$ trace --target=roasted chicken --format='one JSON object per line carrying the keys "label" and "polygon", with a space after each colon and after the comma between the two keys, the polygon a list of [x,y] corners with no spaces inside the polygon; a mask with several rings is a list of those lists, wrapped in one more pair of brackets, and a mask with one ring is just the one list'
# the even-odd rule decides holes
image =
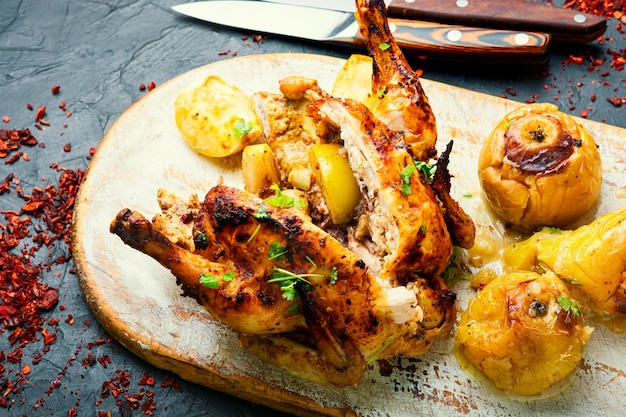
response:
{"label": "roasted chicken", "polygon": [[[416,356],[428,351],[434,340],[449,333],[456,317],[455,295],[446,288],[441,276],[450,259],[455,241],[469,248],[474,238],[474,224],[450,196],[450,176],[447,170],[449,147],[439,160],[434,179],[416,167],[436,156],[434,117],[418,79],[398,49],[388,29],[384,2],[357,2],[357,13],[363,34],[370,46],[383,41],[391,46],[384,54],[374,47],[374,87],[385,91],[385,96],[377,106],[380,118],[364,105],[352,100],[333,98],[320,89],[315,80],[292,76],[280,81],[280,94],[256,94],[256,100],[265,137],[280,170],[280,185],[261,192],[250,192],[223,185],[214,186],[207,194],[185,238],[167,234],[184,228],[158,226],[131,209],[122,209],[111,223],[111,230],[128,245],[156,259],[174,274],[186,293],[196,298],[215,318],[239,332],[241,345],[261,358],[292,373],[318,383],[341,386],[357,384],[370,361],[398,356]],[[357,209],[342,218],[342,227],[331,227],[318,177],[313,175],[323,155],[316,146],[333,144],[333,155],[346,153],[352,173],[346,176],[356,184]],[[275,203],[285,186],[305,191],[309,210],[306,214]],[[190,235],[194,245],[178,245],[172,242],[189,242]],[[273,166],[273,161],[262,160],[262,166]]]}
{"label": "roasted chicken", "polygon": [[[322,230],[288,210],[273,207],[257,197],[236,188],[219,185],[209,191],[193,226],[195,248],[193,252],[176,245],[141,215],[128,209],[121,210],[111,224],[111,231],[132,247],[149,255],[171,270],[187,294],[192,295],[218,319],[242,334],[242,343],[274,364],[286,366],[289,371],[323,384],[350,385],[357,383],[365,369],[366,361],[400,355],[415,356],[426,352],[434,340],[449,332],[455,317],[454,296],[438,277],[428,279],[415,276],[408,285],[393,287],[375,277],[360,258]],[[285,361],[285,354],[300,357],[298,362]]]}

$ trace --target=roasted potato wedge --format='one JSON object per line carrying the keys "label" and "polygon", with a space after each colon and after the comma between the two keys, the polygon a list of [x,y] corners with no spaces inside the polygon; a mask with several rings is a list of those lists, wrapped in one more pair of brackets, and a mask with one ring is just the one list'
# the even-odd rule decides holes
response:
{"label": "roasted potato wedge", "polygon": [[186,142],[198,153],[206,156],[219,158],[234,154],[242,150],[245,146],[253,143],[258,140],[262,133],[262,128],[251,99],[240,89],[227,83],[221,78],[217,76],[209,76],[201,86],[191,88],[181,92],[175,102],[175,120],[178,128]]}

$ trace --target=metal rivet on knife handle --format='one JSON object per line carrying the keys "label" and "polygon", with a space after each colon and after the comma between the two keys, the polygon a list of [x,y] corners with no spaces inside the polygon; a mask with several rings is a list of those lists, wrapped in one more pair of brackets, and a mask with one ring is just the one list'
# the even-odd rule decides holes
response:
{"label": "metal rivet on knife handle", "polygon": [[583,14],[576,14],[574,17],[574,21],[577,23],[584,23],[587,19],[587,17]]}
{"label": "metal rivet on knife handle", "polygon": [[457,0],[456,2],[456,6],[460,8],[464,8],[468,6],[469,4],[469,0]]}
{"label": "metal rivet on knife handle", "polygon": [[454,42],[461,40],[462,36],[462,34],[460,30],[450,30],[446,35],[446,37],[449,41]]}
{"label": "metal rivet on knife handle", "polygon": [[514,41],[516,44],[521,46],[526,45],[530,42],[530,37],[528,34],[524,33],[520,33],[516,35],[515,34]]}

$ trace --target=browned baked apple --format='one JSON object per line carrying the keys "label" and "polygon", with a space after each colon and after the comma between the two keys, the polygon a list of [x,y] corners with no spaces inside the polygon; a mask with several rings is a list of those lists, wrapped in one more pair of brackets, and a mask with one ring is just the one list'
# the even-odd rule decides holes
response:
{"label": "browned baked apple", "polygon": [[567,226],[593,207],[601,192],[602,176],[601,158],[594,139],[574,118],[561,112],[552,104],[531,104],[522,106],[506,115],[486,139],[482,147],[478,167],[479,178],[486,200],[498,216],[508,223],[521,229],[532,230],[543,226],[562,227]]}
{"label": "browned baked apple", "polygon": [[462,313],[456,336],[457,349],[460,358],[465,359],[474,366],[500,389],[522,396],[539,395],[567,377],[580,362],[583,348],[594,329],[586,326],[577,301],[573,300],[563,282],[552,273],[542,275],[532,272],[515,272],[498,277],[477,292],[477,296],[469,301],[468,308]]}

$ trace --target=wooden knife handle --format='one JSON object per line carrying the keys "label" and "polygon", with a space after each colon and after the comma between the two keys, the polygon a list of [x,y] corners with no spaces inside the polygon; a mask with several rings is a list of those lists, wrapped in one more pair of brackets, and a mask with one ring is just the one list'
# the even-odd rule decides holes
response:
{"label": "wooden knife handle", "polygon": [[499,29],[519,30],[552,34],[553,40],[568,42],[590,42],[602,35],[606,29],[606,21],[603,17],[545,4],[534,3],[526,0],[393,0],[388,6],[388,16],[442,23]]}
{"label": "wooden knife handle", "polygon": [[[505,63],[542,64],[548,61],[550,56],[548,47],[550,39],[550,35],[538,33],[488,29],[451,25],[445,25],[429,22],[389,18],[388,22],[396,42],[406,55],[442,58],[447,60],[470,61],[489,63]],[[359,34],[355,41],[356,45],[363,45],[364,41]]]}

